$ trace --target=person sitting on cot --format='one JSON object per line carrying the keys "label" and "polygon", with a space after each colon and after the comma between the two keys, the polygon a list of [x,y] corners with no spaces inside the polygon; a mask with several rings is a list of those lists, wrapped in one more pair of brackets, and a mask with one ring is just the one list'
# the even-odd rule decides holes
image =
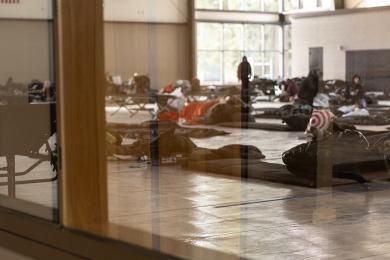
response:
{"label": "person sitting on cot", "polygon": [[356,108],[363,109],[367,108],[367,106],[365,98],[365,91],[361,83],[361,77],[358,75],[354,75],[352,79],[352,84],[350,88],[347,88],[347,92],[346,94],[347,98]]}

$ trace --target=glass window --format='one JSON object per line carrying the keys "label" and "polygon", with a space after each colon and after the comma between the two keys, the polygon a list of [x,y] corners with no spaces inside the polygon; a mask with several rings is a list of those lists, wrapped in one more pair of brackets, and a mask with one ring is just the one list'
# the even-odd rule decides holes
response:
{"label": "glass window", "polygon": [[244,46],[245,50],[255,51],[259,51],[263,49],[263,25],[245,24],[244,27]]}
{"label": "glass window", "polygon": [[279,1],[277,0],[263,0],[263,6],[262,10],[266,12],[279,12]]}
{"label": "glass window", "polygon": [[291,65],[292,57],[292,38],[291,32],[292,34],[291,25],[285,25],[284,28],[284,77],[287,78],[291,77],[292,75],[292,63]]}
{"label": "glass window", "polygon": [[0,8],[0,119],[1,123],[0,132],[0,205],[40,217],[52,220],[58,220],[58,169],[56,104],[56,82],[53,37],[52,1],[35,1],[31,2],[13,1],[0,1]]}
{"label": "glass window", "polygon": [[[198,59],[204,55],[203,50],[220,50],[220,55],[223,66],[213,66],[213,74],[219,67],[220,71],[216,74],[224,76],[217,82],[221,84],[238,83],[237,72],[237,67],[244,53],[248,53],[256,64],[255,65],[254,75],[261,75],[261,77],[280,77],[283,59],[269,58],[267,64],[263,58],[264,52],[269,51],[282,53],[282,31],[281,26],[271,25],[249,24],[240,24],[226,23],[222,24],[208,23],[198,23],[198,27],[199,33],[197,34],[198,50]],[[214,76],[214,80],[208,81],[210,77],[205,75],[210,73],[209,69],[203,68],[202,66],[210,67],[205,65],[203,57],[197,64],[199,79],[206,84],[216,84],[215,78],[218,76]],[[223,27],[223,37],[220,36],[220,31]],[[223,49],[218,49],[222,40]],[[211,44],[209,39],[213,39]],[[275,62],[281,62],[276,65]],[[213,34],[208,36],[208,33]]]}
{"label": "glass window", "polygon": [[284,0],[284,11],[296,10],[300,8],[300,0]]}
{"label": "glass window", "polygon": [[284,49],[287,50],[291,50],[292,48],[292,29],[291,25],[285,25],[284,28]]}
{"label": "glass window", "polygon": [[222,54],[221,52],[211,51],[198,51],[198,59],[197,57],[198,65],[198,77],[204,82],[214,83],[218,84],[222,82],[221,68],[222,60]]}
{"label": "glass window", "polygon": [[218,0],[196,0],[196,9],[214,9],[218,10],[219,9],[237,11],[244,11],[267,12],[279,12],[280,5],[279,0]]}
{"label": "glass window", "polygon": [[264,59],[264,63],[263,78],[272,79],[282,79],[282,69],[283,71],[282,65],[282,61],[283,57],[281,52],[265,52]]}
{"label": "glass window", "polygon": [[279,50],[279,52],[282,48],[281,43],[282,45],[281,38],[281,28],[280,26],[270,25],[265,25],[264,28],[264,42],[265,50]]}
{"label": "glass window", "polygon": [[223,67],[224,65],[224,82],[227,83],[236,83],[238,79],[237,78],[237,69],[241,61],[243,56],[243,52],[233,51],[235,52],[229,51],[225,51],[224,54]]}
{"label": "glass window", "polygon": [[262,0],[247,0],[243,2],[243,9],[249,11],[257,11],[262,10]]}
{"label": "glass window", "polygon": [[[390,57],[389,50],[352,50],[343,55],[343,61],[334,60],[333,74],[347,68],[347,75],[359,73],[364,81],[348,79],[324,82],[314,73],[304,78],[309,62],[309,42],[301,41],[304,46],[293,55],[294,63],[303,62],[294,72],[297,78],[286,82],[277,80],[283,75],[283,58],[288,66],[291,62],[291,32],[285,27],[286,45],[282,44],[282,26],[267,24],[221,23],[199,23],[197,35],[197,71],[193,69],[189,24],[135,23],[130,18],[120,23],[105,21],[107,87],[106,108],[107,136],[100,142],[107,142],[108,191],[110,234],[114,237],[187,259],[289,259],[317,259],[319,254],[339,259],[353,247],[353,257],[359,258],[387,253],[376,249],[387,228],[387,222],[379,221],[387,218],[390,141],[387,125],[376,125],[376,112],[388,119],[386,88],[389,81],[384,72],[390,71],[388,59],[376,59],[372,57]],[[357,93],[363,89],[383,88],[380,99],[373,102],[373,96],[364,98]],[[242,55],[246,55],[256,78],[247,81],[248,64],[241,62]],[[163,10],[154,1],[146,6],[156,14]],[[238,8],[239,1],[224,1],[231,8]],[[353,116],[355,112],[372,113],[362,119]],[[237,69],[241,65],[241,83],[237,79]],[[333,29],[341,35],[338,22]],[[226,252],[234,256],[224,257],[218,255]],[[365,178],[373,178],[367,187]],[[319,34],[314,28],[309,35]],[[207,250],[214,250],[211,256],[207,255]],[[328,58],[325,67],[332,61]],[[134,74],[142,69],[142,74]]]}
{"label": "glass window", "polygon": [[335,6],[334,5],[334,1],[330,0],[313,0],[309,1],[297,0],[284,0],[284,11],[292,11],[297,10],[306,11],[311,12],[309,11],[333,10]]}
{"label": "glass window", "polygon": [[224,50],[242,50],[243,48],[243,25],[241,24],[224,24],[224,35],[223,39],[224,43]]}
{"label": "glass window", "polygon": [[312,10],[317,8],[318,7],[317,5],[317,1],[302,1],[302,8],[306,10]]}
{"label": "glass window", "polygon": [[264,74],[263,69],[264,71],[264,53],[262,52],[256,52],[248,51],[244,53],[247,56],[249,64],[250,62],[252,69],[252,70],[253,75],[256,77],[262,78]]}
{"label": "glass window", "polygon": [[242,10],[242,0],[223,0],[223,9],[226,10]]}
{"label": "glass window", "polygon": [[286,51],[284,54],[284,78],[288,78],[292,77],[292,52],[290,51]]}
{"label": "glass window", "polygon": [[196,0],[195,3],[197,9],[221,9],[221,0]]}
{"label": "glass window", "polygon": [[198,49],[203,50],[222,50],[223,42],[222,44],[223,34],[223,29],[222,24],[216,23],[198,23],[197,26],[197,43]]}

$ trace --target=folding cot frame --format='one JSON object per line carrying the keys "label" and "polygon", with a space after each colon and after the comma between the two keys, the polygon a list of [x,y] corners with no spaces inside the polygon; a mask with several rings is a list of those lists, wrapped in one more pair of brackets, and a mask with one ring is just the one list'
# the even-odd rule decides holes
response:
{"label": "folding cot frame", "polygon": [[[116,95],[112,95],[108,96],[108,101],[111,101],[117,108],[113,113],[112,111],[111,116],[113,116],[116,114],[123,108],[129,113],[130,117],[133,117],[141,111],[145,111],[147,112],[153,117],[155,116],[153,110],[153,109],[145,107],[148,106],[146,105],[153,104],[149,102],[149,97],[147,96],[131,95],[122,94],[118,94]],[[145,101],[147,100],[148,102]]]}
{"label": "folding cot frame", "polygon": [[[8,181],[4,182],[0,182],[0,186],[8,186],[8,196],[11,198],[16,198],[16,185],[21,185],[43,183],[56,181],[58,178],[58,170],[56,166],[56,162],[52,161],[53,153],[49,144],[47,140],[45,145],[49,155],[37,154],[39,155],[34,155],[34,159],[39,159],[25,170],[21,172],[16,172],[15,165],[16,167],[16,162],[15,155],[6,155],[7,166],[0,169],[0,172],[4,171],[8,172],[4,174],[0,174],[0,178],[8,178]],[[27,174],[31,172],[35,169],[40,165],[46,161],[52,162],[53,167],[53,176],[49,178],[33,179],[29,180],[17,181],[16,177],[26,176]]]}
{"label": "folding cot frame", "polygon": [[[52,182],[58,179],[58,174],[57,163],[54,159],[54,155],[49,142],[49,138],[56,132],[55,109],[56,103],[40,103],[36,104],[11,105],[0,106],[0,156],[6,158],[6,167],[1,168],[0,171],[6,171],[7,173],[0,174],[0,178],[8,178],[8,181],[0,182],[0,186],[8,186],[8,195],[11,199],[16,197],[16,185],[33,184],[39,183]],[[31,172],[45,161],[51,161],[53,166],[53,175],[48,178],[24,180],[16,181],[16,177],[24,176]],[[25,170],[21,172],[16,172],[16,155],[25,156],[38,160]],[[38,151],[45,145],[48,154],[42,154]]]}

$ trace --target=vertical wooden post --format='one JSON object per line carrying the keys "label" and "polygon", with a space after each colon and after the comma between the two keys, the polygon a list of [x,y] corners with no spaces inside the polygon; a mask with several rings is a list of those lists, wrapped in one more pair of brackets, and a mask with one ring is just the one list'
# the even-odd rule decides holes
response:
{"label": "vertical wooden post", "polygon": [[107,198],[107,181],[105,147],[105,104],[104,100],[105,92],[103,34],[103,0],[61,0],[58,7],[59,11],[57,28],[58,32],[58,50],[57,55],[59,62],[58,74],[59,78],[59,127],[62,159],[60,205],[62,224],[67,227],[100,231],[108,221]]}

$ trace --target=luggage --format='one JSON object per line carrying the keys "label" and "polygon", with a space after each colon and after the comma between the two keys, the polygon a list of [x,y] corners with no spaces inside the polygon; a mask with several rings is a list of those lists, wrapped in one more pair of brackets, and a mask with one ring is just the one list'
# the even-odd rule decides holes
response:
{"label": "luggage", "polygon": [[287,124],[292,131],[305,131],[309,123],[312,111],[312,107],[307,105],[301,105],[295,104],[297,105],[289,105],[283,106],[280,110],[281,115],[282,117],[282,121]]}
{"label": "luggage", "polygon": [[305,131],[309,123],[310,119],[310,115],[304,114],[294,114],[283,118],[283,122],[287,124],[289,128],[293,131]]}

